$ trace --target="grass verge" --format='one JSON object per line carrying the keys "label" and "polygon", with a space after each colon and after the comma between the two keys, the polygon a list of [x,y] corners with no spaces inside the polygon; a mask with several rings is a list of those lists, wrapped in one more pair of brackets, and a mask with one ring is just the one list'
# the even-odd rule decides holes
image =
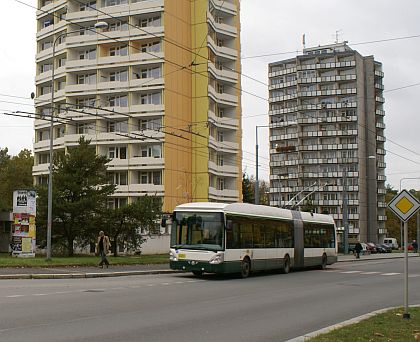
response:
{"label": "grass verge", "polygon": [[[22,258],[12,257],[5,253],[0,253],[0,267],[34,267],[77,266],[97,266],[100,258],[96,256],[76,255],[72,257],[55,257],[53,256],[51,261],[46,261],[45,256],[41,255],[34,258]],[[112,256],[107,256],[110,263],[114,265],[127,265],[150,264],[160,264],[169,263],[169,259],[168,254],[160,254],[156,255],[128,256],[120,256],[116,257]]]}
{"label": "grass verge", "polygon": [[396,309],[383,313],[349,326],[337,329],[326,334],[320,335],[308,340],[311,342],[368,342],[397,342],[420,341],[420,307],[415,307],[408,309],[411,316],[409,321],[402,318],[403,308]]}

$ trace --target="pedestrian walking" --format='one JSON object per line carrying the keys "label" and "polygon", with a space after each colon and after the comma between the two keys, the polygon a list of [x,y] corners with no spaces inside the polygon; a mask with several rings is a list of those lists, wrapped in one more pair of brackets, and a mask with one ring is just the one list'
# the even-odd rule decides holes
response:
{"label": "pedestrian walking", "polygon": [[418,244],[416,240],[413,240],[412,245],[414,254],[415,253],[419,252],[418,251]]}
{"label": "pedestrian walking", "polygon": [[104,231],[100,231],[99,234],[95,250],[95,253],[101,257],[101,261],[100,261],[98,266],[103,268],[104,263],[108,269],[109,263],[106,257],[111,247],[110,241],[108,236],[105,235]]}
{"label": "pedestrian walking", "polygon": [[358,259],[360,258],[360,254],[363,249],[363,248],[360,242],[357,242],[355,246],[356,258]]}

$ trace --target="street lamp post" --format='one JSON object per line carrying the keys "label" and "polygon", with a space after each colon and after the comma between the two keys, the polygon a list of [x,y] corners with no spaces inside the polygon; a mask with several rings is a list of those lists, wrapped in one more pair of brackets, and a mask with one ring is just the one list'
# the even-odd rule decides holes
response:
{"label": "street lamp post", "polygon": [[259,204],[259,175],[258,171],[259,165],[259,154],[258,135],[258,128],[267,127],[271,127],[267,125],[256,125],[255,128],[255,134],[256,140],[255,145],[256,165],[256,171],[255,169],[256,177],[254,189],[254,202],[255,204]]}
{"label": "street lamp post", "polygon": [[[55,66],[55,57],[56,43],[63,37],[69,34],[75,33],[79,33],[81,30],[74,30],[76,31],[64,32],[58,35],[53,42],[52,47],[52,65],[51,88],[51,102],[50,125],[50,133],[49,156],[49,166],[48,189],[48,194],[47,233],[47,244],[46,259],[51,261],[51,239],[52,217],[52,185],[53,163],[53,150],[54,116],[55,112],[54,99],[54,88]],[[102,29],[108,27],[108,23],[101,21],[103,22],[98,22],[94,25],[95,29]]]}

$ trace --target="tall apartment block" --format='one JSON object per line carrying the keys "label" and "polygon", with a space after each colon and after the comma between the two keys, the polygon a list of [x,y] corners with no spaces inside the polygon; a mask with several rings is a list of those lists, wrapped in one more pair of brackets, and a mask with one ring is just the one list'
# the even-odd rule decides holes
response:
{"label": "tall apartment block", "polygon": [[364,57],[344,43],[305,49],[302,54],[294,58],[269,64],[270,167],[270,204],[274,206],[293,207],[300,207],[320,213],[327,213],[333,216],[340,233],[348,222],[349,241],[353,243],[357,239],[376,242],[386,235],[385,222],[385,155],[383,79],[382,65],[371,56]]}
{"label": "tall apartment block", "polygon": [[109,206],[116,208],[145,195],[162,197],[164,212],[170,212],[177,204],[193,201],[237,202],[242,198],[241,181],[241,156],[240,47],[239,0],[38,0],[37,22],[36,87],[35,107],[39,118],[35,121],[34,164],[33,173],[37,184],[46,183],[48,178],[50,132],[49,127],[53,101],[54,109],[53,151],[65,151],[76,145],[81,136],[90,139],[98,154],[108,156],[111,160],[108,165],[110,181],[117,184],[117,190],[109,201]]}

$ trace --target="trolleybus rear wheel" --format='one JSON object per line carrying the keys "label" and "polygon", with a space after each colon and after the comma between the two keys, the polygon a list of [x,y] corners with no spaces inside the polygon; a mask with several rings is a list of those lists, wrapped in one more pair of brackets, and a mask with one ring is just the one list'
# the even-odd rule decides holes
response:
{"label": "trolleybus rear wheel", "polygon": [[251,266],[250,259],[247,257],[246,257],[242,260],[241,265],[241,276],[242,278],[246,278],[249,277],[251,270]]}

